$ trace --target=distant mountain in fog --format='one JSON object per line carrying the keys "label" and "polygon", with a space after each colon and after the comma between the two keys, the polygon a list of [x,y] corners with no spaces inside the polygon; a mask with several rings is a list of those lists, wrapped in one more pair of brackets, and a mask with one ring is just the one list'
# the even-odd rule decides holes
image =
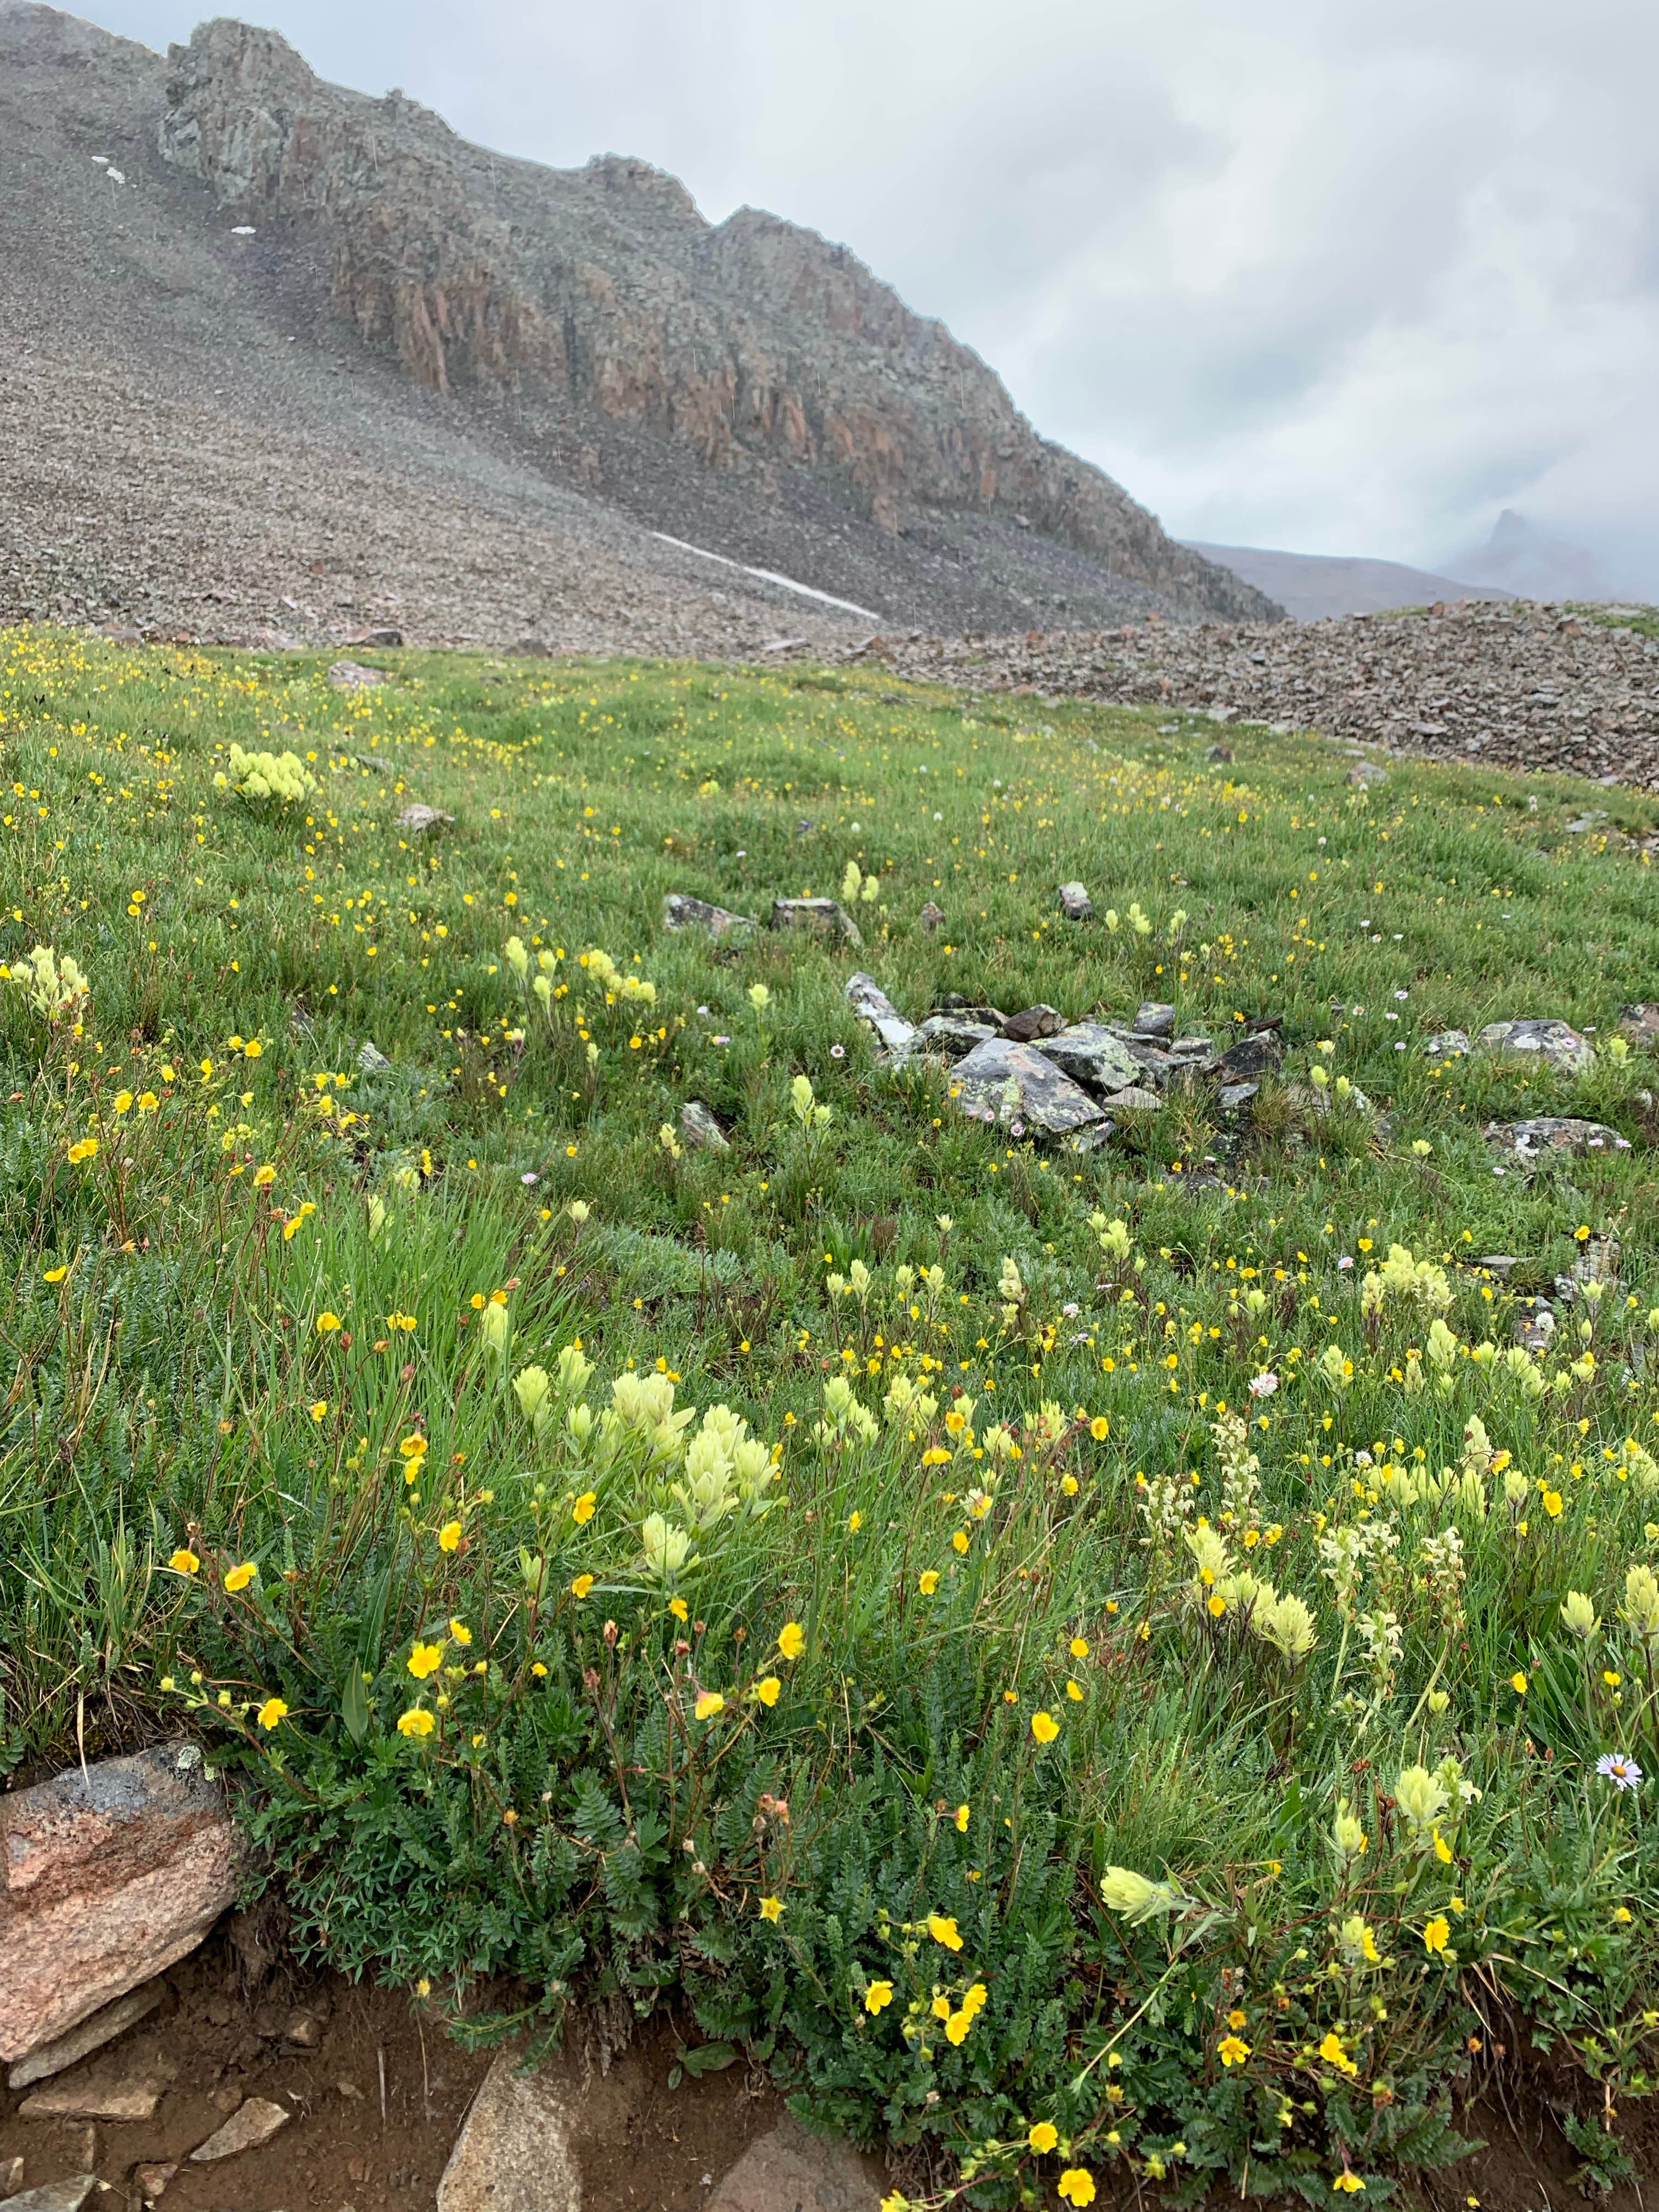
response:
{"label": "distant mountain in fog", "polygon": [[1620,597],[1620,588],[1597,556],[1583,546],[1557,537],[1531,523],[1513,508],[1503,509],[1487,540],[1457,553],[1450,565],[1479,583],[1500,587],[1519,597],[1544,600],[1606,600]]}
{"label": "distant mountain in fog", "polygon": [[1389,561],[1357,556],[1330,556],[1183,540],[1190,550],[1227,568],[1280,604],[1295,620],[1305,621],[1470,599],[1504,600],[1514,594],[1498,584],[1463,580]]}

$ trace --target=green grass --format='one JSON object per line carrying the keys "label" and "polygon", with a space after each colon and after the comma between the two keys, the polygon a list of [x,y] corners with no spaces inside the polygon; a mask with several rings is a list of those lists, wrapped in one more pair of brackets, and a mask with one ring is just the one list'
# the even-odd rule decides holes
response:
{"label": "green grass", "polygon": [[[54,945],[91,988],[52,1018],[15,983],[1,1000],[0,1231],[13,1283],[0,1461],[0,1752],[14,1770],[194,1727],[226,1765],[301,1947],[398,1981],[466,2034],[604,1995],[672,2011],[700,2065],[742,2044],[825,2124],[948,2150],[983,2203],[1127,2167],[1192,2199],[1217,2179],[1314,2198],[1455,2154],[1448,2105],[1510,2013],[1577,2064],[1591,2120],[1649,2087],[1659,1869],[1644,1802],[1596,1773],[1607,1752],[1659,1767],[1646,1571],[1656,1548],[1654,1067],[1614,1036],[1621,1001],[1659,993],[1659,900],[1620,834],[1652,826],[1650,799],[1595,789],[1607,834],[1569,836],[1585,786],[1401,763],[1366,793],[1323,740],[1235,732],[1236,762],[1211,765],[1207,729],[1131,711],[963,700],[874,676],[385,655],[392,684],[343,699],[313,659],[117,651],[40,630],[0,635],[6,959]],[[914,1018],[946,994],[1116,1017],[1155,996],[1218,1038],[1281,1013],[1287,1063],[1239,1132],[1199,1092],[1082,1158],[961,1118],[938,1071],[881,1069],[842,990],[861,963]],[[849,862],[876,880],[861,953],[769,931],[728,948],[659,927],[671,888],[763,916],[774,896],[838,892]],[[1424,1038],[1510,1015],[1559,1015],[1595,1033],[1595,1064],[1577,1079],[1489,1055],[1431,1060]],[[1547,1111],[1592,1115],[1632,1141],[1500,1177],[1484,1126]],[[1536,1358],[1514,1352],[1522,1298],[1613,1237],[1618,1273]],[[237,794],[229,747],[296,753],[318,787],[294,805]],[[731,1132],[721,1154],[664,1143],[696,1097]],[[436,838],[394,826],[411,796],[455,815]],[[1054,887],[1080,875],[1097,918],[1065,924]],[[1591,1602],[1588,1640],[1563,1620],[1569,1590]]]}

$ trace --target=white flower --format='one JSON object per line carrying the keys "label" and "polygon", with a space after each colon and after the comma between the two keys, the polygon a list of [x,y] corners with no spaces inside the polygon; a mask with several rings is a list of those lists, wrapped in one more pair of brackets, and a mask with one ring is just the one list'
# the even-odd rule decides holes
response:
{"label": "white flower", "polygon": [[1264,1370],[1253,1377],[1249,1385],[1250,1395],[1259,1400],[1266,1399],[1275,1393],[1279,1386],[1279,1378],[1274,1371]]}

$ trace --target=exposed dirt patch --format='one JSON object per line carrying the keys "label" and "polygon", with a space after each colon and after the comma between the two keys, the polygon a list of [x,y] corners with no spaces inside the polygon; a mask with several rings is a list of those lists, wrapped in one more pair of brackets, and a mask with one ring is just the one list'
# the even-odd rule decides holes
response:
{"label": "exposed dirt patch", "polygon": [[[100,2064],[135,2078],[158,2051],[179,2069],[150,2120],[120,2123],[19,2118],[32,2090],[0,2091],[0,2174],[21,2155],[27,2187],[93,2169],[135,2210],[146,2201],[140,2168],[178,2162],[159,2199],[172,2212],[430,2212],[450,2149],[491,2055],[463,2051],[436,2018],[396,1990],[355,1986],[336,1975],[313,1981],[276,1966],[250,1990],[243,1958],[222,1935],[167,1975],[167,1993],[157,2011],[100,2056]],[[757,2136],[776,2123],[782,2108],[775,2091],[741,2065],[669,2088],[678,2041],[667,2025],[652,2025],[605,2066],[597,2039],[575,2028],[555,2068],[569,2082],[574,2142],[588,2204],[654,2212],[694,2212]],[[192,2166],[189,2155],[246,2097],[270,2100],[294,2116],[270,2142],[217,2165]]]}

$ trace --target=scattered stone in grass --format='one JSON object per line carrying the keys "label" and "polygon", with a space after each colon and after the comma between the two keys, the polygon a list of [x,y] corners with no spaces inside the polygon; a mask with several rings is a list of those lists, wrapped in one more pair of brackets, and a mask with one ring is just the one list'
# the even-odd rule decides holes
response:
{"label": "scattered stone in grass", "polygon": [[716,939],[733,930],[752,930],[757,927],[756,921],[690,895],[670,891],[663,896],[662,927],[668,931],[702,930]]}
{"label": "scattered stone in grass", "polygon": [[871,976],[860,971],[848,978],[844,993],[854,1012],[871,1027],[889,1052],[902,1056],[913,1048],[917,1036],[916,1027],[902,1016]]}
{"label": "scattered stone in grass", "polygon": [[1283,1063],[1283,1047],[1275,1030],[1261,1030],[1243,1036],[1223,1051],[1200,1063],[1202,1073],[1217,1079],[1224,1087],[1277,1073]]}
{"label": "scattered stone in grass", "polygon": [[1565,830],[1569,834],[1580,835],[1593,831],[1607,823],[1610,817],[1606,810],[1590,809],[1565,823]]}
{"label": "scattered stone in grass", "polygon": [[397,815],[395,826],[410,837],[418,837],[453,824],[453,815],[421,802],[411,802]]}
{"label": "scattered stone in grass", "polygon": [[1620,1026],[1630,1041],[1643,1044],[1659,1044],[1659,1002],[1635,1002],[1623,1006],[1620,1011]]}
{"label": "scattered stone in grass", "polygon": [[1087,890],[1080,881],[1073,880],[1059,886],[1058,896],[1062,913],[1068,921],[1080,921],[1089,919],[1092,915],[1092,903]]}
{"label": "scattered stone in grass", "polygon": [[1223,1085],[1218,1094],[1218,1106],[1224,1115],[1237,1115],[1250,1106],[1259,1095],[1260,1086],[1256,1082],[1245,1081]]}
{"label": "scattered stone in grass", "polygon": [[1066,1017],[1050,1005],[1039,1003],[1006,1018],[1003,1023],[1003,1033],[1011,1042],[1030,1043],[1057,1035],[1067,1027]]}
{"label": "scattered stone in grass", "polygon": [[1487,1271],[1506,1280],[1515,1267],[1522,1263],[1516,1256],[1504,1254],[1488,1254],[1477,1258],[1468,1264],[1475,1268]]}
{"label": "scattered stone in grass", "polygon": [[930,899],[923,906],[920,911],[918,920],[922,929],[931,934],[936,933],[944,923],[945,918],[942,909]]}
{"label": "scattered stone in grass", "polygon": [[1133,1024],[1133,1032],[1139,1036],[1156,1040],[1173,1039],[1176,1011],[1173,1005],[1159,1002],[1144,1002],[1139,1008]]}
{"label": "scattered stone in grass", "polygon": [[[1114,1113],[1143,1113],[1160,1110],[1164,1103],[1159,1095],[1139,1085],[1133,1085],[1106,1095],[1104,1105]],[[1254,1086],[1243,1086],[1250,1091],[1254,1096]]]}
{"label": "scattered stone in grass", "polygon": [[682,1133],[693,1149],[724,1152],[730,1149],[729,1140],[712,1111],[702,1102],[689,1099],[682,1106],[679,1117]]}
{"label": "scattered stone in grass", "polygon": [[361,1071],[370,1074],[391,1072],[394,1063],[379,1050],[371,1038],[364,1042],[357,1055],[357,1064]]}
{"label": "scattered stone in grass", "polygon": [[234,2156],[269,2142],[291,2118],[290,2112],[270,2100],[253,2096],[242,2103],[221,2128],[190,2154],[194,2161],[210,2162]]}
{"label": "scattered stone in grass", "polygon": [[1631,1149],[1630,1142],[1605,1123],[1577,1117],[1545,1116],[1526,1118],[1510,1124],[1490,1123],[1483,1133],[1492,1149],[1514,1152],[1524,1164],[1552,1152],[1574,1157],[1595,1150],[1620,1151]]}
{"label": "scattered stone in grass", "polygon": [[361,753],[349,756],[352,767],[365,768],[381,774],[394,776],[399,772],[394,763],[382,756],[372,753]]}
{"label": "scattered stone in grass", "polygon": [[352,691],[384,685],[390,680],[385,672],[347,659],[342,659],[329,668],[326,679],[334,689]]}
{"label": "scattered stone in grass", "polygon": [[806,928],[823,935],[839,934],[855,949],[861,949],[863,939],[855,922],[839,901],[826,897],[774,900],[769,925],[772,929]]}
{"label": "scattered stone in grass", "polygon": [[1349,773],[1347,781],[1352,787],[1364,789],[1387,780],[1388,770],[1377,763],[1366,760],[1357,763]]}
{"label": "scattered stone in grass", "polygon": [[1474,1048],[1468,1033],[1457,1028],[1432,1033],[1424,1042],[1423,1050],[1427,1056],[1442,1060],[1470,1054]]}
{"label": "scattered stone in grass", "polygon": [[1206,754],[1206,759],[1210,764],[1232,764],[1234,758],[1233,749],[1218,744],[1209,748]]}
{"label": "scattered stone in grass", "polygon": [[404,642],[402,631],[395,627],[371,628],[353,630],[341,641],[344,645],[361,649],[400,648]]}
{"label": "scattered stone in grass", "polygon": [[1174,1059],[1206,1059],[1212,1055],[1214,1049],[1212,1041],[1208,1036],[1196,1034],[1190,1036],[1170,1039],[1165,1048]]}
{"label": "scattered stone in grass", "polygon": [[957,1064],[951,1092],[959,1110],[973,1118],[1003,1126],[1016,1136],[1032,1133],[1066,1137],[1103,1119],[1100,1107],[1044,1054],[1018,1042],[997,1038],[981,1042]]}
{"label": "scattered stone in grass", "polygon": [[1562,1073],[1578,1073],[1593,1063],[1594,1050],[1590,1044],[1565,1022],[1559,1019],[1525,1018],[1490,1024],[1480,1030],[1478,1041],[1482,1048],[1492,1053],[1540,1055]]}
{"label": "scattered stone in grass", "polygon": [[1058,1034],[1043,1037],[1037,1048],[1073,1082],[1101,1092],[1116,1092],[1137,1085],[1144,1070],[1140,1057],[1109,1026],[1095,1022],[1085,1022],[1063,1028]]}
{"label": "scattered stone in grass", "polygon": [[509,2049],[496,2057],[468,2112],[437,2189],[436,2212],[580,2212],[582,2194],[578,2167],[569,2143],[565,2105],[556,2085],[546,2074],[521,2074],[520,2055]]}

